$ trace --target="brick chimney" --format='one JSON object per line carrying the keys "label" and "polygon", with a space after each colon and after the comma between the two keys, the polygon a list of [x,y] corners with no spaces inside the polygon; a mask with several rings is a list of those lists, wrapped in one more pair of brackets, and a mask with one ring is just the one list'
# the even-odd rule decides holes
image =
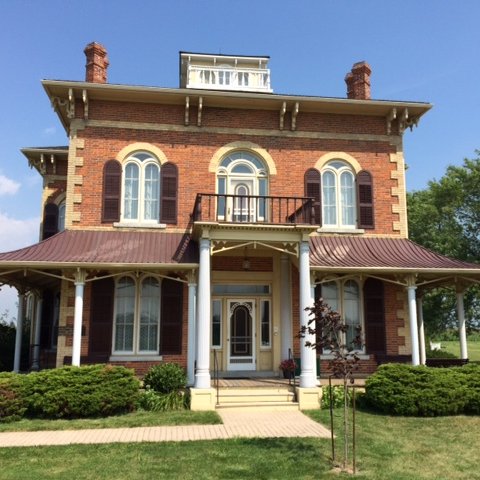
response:
{"label": "brick chimney", "polygon": [[86,46],[84,52],[86,56],[86,76],[85,78],[86,82],[101,83],[107,83],[107,70],[109,63],[106,50],[100,43],[92,42]]}
{"label": "brick chimney", "polygon": [[367,100],[371,98],[370,87],[370,80],[371,68],[365,61],[354,63],[351,71],[346,75],[345,80],[347,87],[347,97],[350,99],[356,99]]}

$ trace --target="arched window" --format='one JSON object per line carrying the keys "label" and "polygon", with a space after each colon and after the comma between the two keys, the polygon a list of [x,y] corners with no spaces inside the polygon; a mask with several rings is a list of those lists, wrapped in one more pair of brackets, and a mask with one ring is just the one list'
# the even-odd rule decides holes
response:
{"label": "arched window", "polygon": [[152,222],[159,222],[160,216],[160,164],[157,158],[150,153],[142,152],[137,152],[126,159],[124,166],[123,191],[123,220],[129,221]]}
{"label": "arched window", "polygon": [[219,220],[226,220],[236,222],[256,222],[267,221],[268,211],[268,203],[266,198],[262,198],[268,196],[268,175],[266,167],[263,161],[249,152],[243,151],[236,151],[223,158],[217,170],[217,191],[219,195],[217,207],[217,215]]}
{"label": "arched window", "polygon": [[65,200],[63,200],[58,206],[58,213],[57,228],[58,232],[65,230],[65,208],[66,210]]}
{"label": "arched window", "polygon": [[322,182],[323,225],[327,226],[356,228],[356,213],[355,176],[350,166],[345,162],[337,160],[327,164],[321,172]]}

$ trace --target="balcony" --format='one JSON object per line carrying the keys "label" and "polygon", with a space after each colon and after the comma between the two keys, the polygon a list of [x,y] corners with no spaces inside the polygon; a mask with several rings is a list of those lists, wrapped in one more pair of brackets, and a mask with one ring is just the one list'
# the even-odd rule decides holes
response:
{"label": "balcony", "polygon": [[234,224],[297,225],[314,225],[318,223],[316,210],[318,207],[312,198],[298,197],[254,196],[247,196],[223,194],[215,194],[199,193],[197,195],[192,216],[193,222],[212,222]]}
{"label": "balcony", "polygon": [[204,66],[188,65],[187,88],[209,89],[216,90],[248,91],[269,93],[273,92],[270,86],[270,70],[265,68],[226,67]]}

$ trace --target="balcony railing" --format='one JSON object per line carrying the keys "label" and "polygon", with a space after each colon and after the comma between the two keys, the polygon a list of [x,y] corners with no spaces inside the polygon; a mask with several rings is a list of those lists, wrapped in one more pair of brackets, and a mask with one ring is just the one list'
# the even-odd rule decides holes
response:
{"label": "balcony railing", "polygon": [[272,92],[270,85],[270,69],[248,68],[233,68],[189,65],[188,70],[188,77],[187,88],[194,88],[227,90],[255,91],[260,92]]}
{"label": "balcony railing", "polygon": [[253,196],[198,193],[197,195],[192,216],[194,222],[213,222],[243,224],[269,224],[278,225],[301,224],[309,225],[316,224],[316,215],[314,202],[312,198],[300,197]]}

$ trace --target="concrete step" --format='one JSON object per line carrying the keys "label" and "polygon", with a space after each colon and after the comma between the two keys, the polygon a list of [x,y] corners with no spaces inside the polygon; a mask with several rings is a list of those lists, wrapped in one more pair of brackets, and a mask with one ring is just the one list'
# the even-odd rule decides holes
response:
{"label": "concrete step", "polygon": [[262,393],[251,392],[247,393],[226,392],[221,392],[219,395],[219,399],[220,403],[246,403],[277,402],[290,402],[294,401],[294,394],[290,392]]}
{"label": "concrete step", "polygon": [[297,402],[264,402],[258,403],[254,402],[246,403],[230,403],[226,403],[215,406],[217,410],[224,409],[230,411],[299,411],[299,406]]}

